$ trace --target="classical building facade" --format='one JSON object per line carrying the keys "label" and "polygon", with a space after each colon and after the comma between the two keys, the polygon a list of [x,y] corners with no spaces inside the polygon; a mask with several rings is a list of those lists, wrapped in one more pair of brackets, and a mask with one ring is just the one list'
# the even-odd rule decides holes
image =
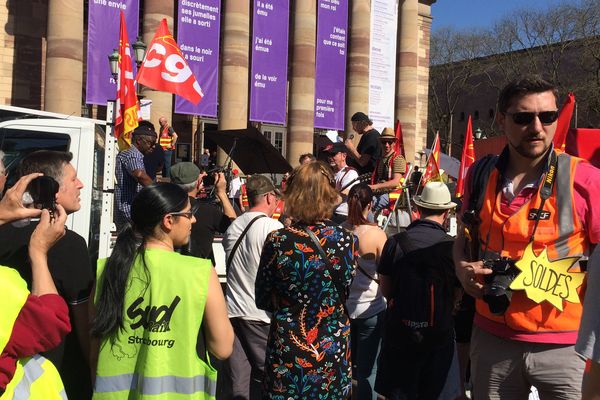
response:
{"label": "classical building facade", "polygon": [[[87,22],[88,0],[0,0],[0,22],[4,28],[1,32],[0,101],[4,104],[104,119],[105,107],[85,105]],[[179,135],[181,143],[191,143],[194,153],[211,145],[201,132],[211,129],[239,129],[248,127],[251,18],[252,0],[221,0],[221,29],[218,101],[218,118],[212,119],[174,113],[173,95],[144,88],[141,94],[152,101],[151,121],[157,124],[159,116],[168,116]],[[320,132],[314,128],[315,64],[317,0],[291,0],[288,68],[287,123],[283,126],[260,124],[260,129],[292,164],[296,166],[299,154],[313,151],[315,135]],[[395,119],[401,120],[407,159],[413,160],[416,153],[425,147],[427,130],[429,65],[429,42],[431,23],[431,7],[435,0],[399,0],[396,49]],[[351,132],[350,116],[357,111],[368,112],[369,103],[369,65],[371,0],[348,0],[348,43],[346,83],[345,132]],[[140,33],[146,43],[150,43],[160,19],[166,18],[171,30],[176,19],[177,2],[170,0],[140,0]]]}

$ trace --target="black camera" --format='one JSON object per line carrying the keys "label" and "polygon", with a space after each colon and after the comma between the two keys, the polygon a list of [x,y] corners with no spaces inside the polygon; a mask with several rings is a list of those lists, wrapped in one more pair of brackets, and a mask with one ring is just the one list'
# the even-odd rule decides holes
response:
{"label": "black camera", "polygon": [[31,181],[27,189],[33,200],[33,203],[36,208],[47,209],[52,212],[56,210],[56,195],[59,189],[59,185],[57,181],[51,177],[47,176],[41,176]]}
{"label": "black camera", "polygon": [[515,265],[515,261],[507,257],[502,257],[495,259],[487,259],[483,261],[484,266],[492,270],[492,274],[485,276],[485,282],[483,299],[488,305],[491,313],[498,315],[503,315],[509,306],[512,296],[512,291],[509,287],[520,271]]}

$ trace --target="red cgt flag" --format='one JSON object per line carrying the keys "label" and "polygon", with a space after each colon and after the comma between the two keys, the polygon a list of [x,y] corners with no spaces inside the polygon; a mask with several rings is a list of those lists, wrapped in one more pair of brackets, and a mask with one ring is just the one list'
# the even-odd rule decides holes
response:
{"label": "red cgt flag", "polygon": [[422,177],[422,183],[423,187],[428,181],[435,180],[442,181],[441,175],[439,171],[440,147],[441,147],[440,143],[439,132],[438,132],[435,137],[431,152],[427,162],[426,170]]}
{"label": "red cgt flag", "polygon": [[150,48],[138,72],[137,81],[142,84],[156,90],[169,92],[178,95],[195,104],[196,104],[203,98],[203,93],[200,86],[184,58],[177,44],[169,30],[167,24],[166,19],[163,19],[160,24],[150,45]]}
{"label": "red cgt flag", "polygon": [[474,145],[473,141],[472,126],[472,122],[471,117],[469,114],[467,125],[461,160],[458,179],[455,194],[456,197],[462,197],[464,188],[464,184],[468,169],[474,163],[475,159]]}
{"label": "red cgt flag", "polygon": [[569,93],[560,111],[554,138],[553,140],[554,146],[557,150],[565,151],[566,141],[567,136],[569,129],[572,116],[575,105],[575,97],[573,93]]}
{"label": "red cgt flag", "polygon": [[118,61],[119,71],[117,83],[115,133],[115,137],[119,138],[125,147],[129,147],[131,140],[131,133],[138,125],[139,115],[138,117],[139,105],[134,84],[130,44],[128,38],[124,14],[121,10],[120,18],[119,63]]}
{"label": "red cgt flag", "polygon": [[405,159],[405,152],[404,148],[402,132],[400,122],[398,119],[396,122],[395,131],[396,141],[395,146],[395,150],[396,154],[401,154]]}

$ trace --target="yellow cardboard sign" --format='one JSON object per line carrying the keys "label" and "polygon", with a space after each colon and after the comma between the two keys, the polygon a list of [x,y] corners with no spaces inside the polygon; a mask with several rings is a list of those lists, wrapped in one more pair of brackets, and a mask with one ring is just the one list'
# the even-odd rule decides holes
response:
{"label": "yellow cardboard sign", "polygon": [[581,303],[577,290],[582,285],[585,275],[583,272],[568,272],[571,267],[580,257],[569,257],[552,261],[548,259],[546,247],[538,256],[533,252],[532,243],[529,243],[522,257],[515,265],[521,272],[515,279],[509,287],[514,290],[525,290],[528,298],[534,301],[538,304],[545,300],[561,311],[563,310],[563,301],[567,301],[573,303]]}

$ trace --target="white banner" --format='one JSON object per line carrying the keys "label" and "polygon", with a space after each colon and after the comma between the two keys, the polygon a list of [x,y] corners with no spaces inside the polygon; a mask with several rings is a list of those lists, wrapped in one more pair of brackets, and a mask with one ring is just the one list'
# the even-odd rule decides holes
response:
{"label": "white banner", "polygon": [[375,128],[380,131],[385,127],[394,128],[396,61],[396,49],[398,14],[398,0],[373,0],[371,5],[369,72],[369,109],[368,116],[374,123]]}

